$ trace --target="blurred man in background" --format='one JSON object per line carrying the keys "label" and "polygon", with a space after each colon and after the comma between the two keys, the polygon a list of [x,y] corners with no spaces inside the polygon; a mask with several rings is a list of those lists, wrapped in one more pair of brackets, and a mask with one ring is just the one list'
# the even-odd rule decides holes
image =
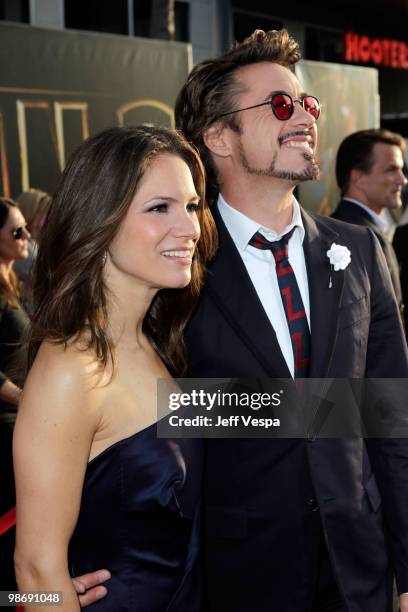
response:
{"label": "blurred man in background", "polygon": [[394,211],[402,207],[401,192],[407,181],[403,172],[404,161],[405,141],[399,134],[382,129],[369,129],[355,132],[344,139],[339,148],[336,161],[336,175],[342,198],[333,215],[335,219],[371,228],[381,244],[390,273],[398,304],[402,307],[402,297],[398,263],[393,247],[386,235],[386,224],[380,215],[384,209]]}

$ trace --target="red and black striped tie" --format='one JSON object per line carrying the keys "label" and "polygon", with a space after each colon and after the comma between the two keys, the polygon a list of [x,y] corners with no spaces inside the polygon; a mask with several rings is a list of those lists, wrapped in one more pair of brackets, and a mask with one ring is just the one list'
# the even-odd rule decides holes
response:
{"label": "red and black striped tie", "polygon": [[261,233],[256,232],[249,242],[250,245],[263,250],[271,250],[275,260],[277,277],[292,343],[292,347],[294,356],[295,374],[295,378],[304,378],[308,376],[309,363],[310,359],[310,332],[304,306],[301,295],[293,269],[288,258],[288,242],[295,229],[294,227],[292,230],[283,236],[280,240],[272,242],[267,240]]}

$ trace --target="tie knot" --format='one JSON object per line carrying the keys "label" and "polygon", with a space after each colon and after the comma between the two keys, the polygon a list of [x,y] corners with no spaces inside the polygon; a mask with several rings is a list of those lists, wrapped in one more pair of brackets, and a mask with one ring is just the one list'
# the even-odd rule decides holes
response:
{"label": "tie knot", "polygon": [[260,232],[256,232],[249,242],[250,245],[256,248],[264,250],[271,250],[275,260],[276,264],[288,259],[288,244],[289,240],[293,234],[295,226],[291,231],[284,235],[283,235],[281,239],[276,241],[270,241],[265,238]]}

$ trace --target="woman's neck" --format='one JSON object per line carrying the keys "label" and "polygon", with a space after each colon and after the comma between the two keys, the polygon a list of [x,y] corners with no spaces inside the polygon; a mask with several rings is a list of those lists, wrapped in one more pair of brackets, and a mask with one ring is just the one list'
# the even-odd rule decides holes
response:
{"label": "woman's neck", "polygon": [[143,285],[116,269],[108,261],[105,279],[106,284],[108,288],[107,300],[110,334],[115,345],[138,346],[142,347],[146,345],[146,340],[142,331],[143,323],[145,317],[157,292],[157,289]]}

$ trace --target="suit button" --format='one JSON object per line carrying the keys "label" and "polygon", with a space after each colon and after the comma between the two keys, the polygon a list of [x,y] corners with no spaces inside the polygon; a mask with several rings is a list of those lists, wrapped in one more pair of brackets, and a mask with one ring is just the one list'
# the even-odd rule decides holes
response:
{"label": "suit button", "polygon": [[306,503],[311,511],[314,512],[318,511],[319,509],[316,498],[312,497],[308,499]]}

